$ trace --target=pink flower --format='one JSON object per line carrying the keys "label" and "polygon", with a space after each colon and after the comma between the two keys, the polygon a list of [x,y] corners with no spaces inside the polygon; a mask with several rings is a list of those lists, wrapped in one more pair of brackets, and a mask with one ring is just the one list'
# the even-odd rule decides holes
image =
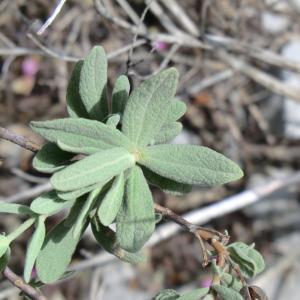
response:
{"label": "pink flower", "polygon": [[22,71],[25,76],[33,77],[38,71],[40,67],[39,61],[37,59],[30,57],[28,57],[24,59],[22,63]]}

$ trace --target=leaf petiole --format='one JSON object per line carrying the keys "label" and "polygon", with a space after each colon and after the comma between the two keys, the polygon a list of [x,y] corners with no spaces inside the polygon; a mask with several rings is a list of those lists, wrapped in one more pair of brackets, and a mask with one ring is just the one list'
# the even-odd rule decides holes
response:
{"label": "leaf petiole", "polygon": [[21,235],[21,234],[29,228],[34,223],[36,219],[34,218],[30,218],[19,226],[16,230],[10,233],[7,237],[9,240],[11,242]]}

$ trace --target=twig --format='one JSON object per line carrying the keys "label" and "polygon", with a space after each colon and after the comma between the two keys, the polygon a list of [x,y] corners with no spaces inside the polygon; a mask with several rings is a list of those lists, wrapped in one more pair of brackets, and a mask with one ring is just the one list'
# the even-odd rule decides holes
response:
{"label": "twig", "polygon": [[17,275],[8,267],[6,267],[3,272],[4,277],[9,281],[16,287],[18,288],[25,294],[33,299],[38,300],[46,300],[47,298],[40,292],[31,286],[25,283],[22,278]]}
{"label": "twig", "polygon": [[37,34],[39,35],[43,34],[45,30],[49,27],[60,12],[62,8],[66,1],[67,0],[60,0],[59,2],[53,11],[50,16],[47,20],[38,31]]}
{"label": "twig", "polygon": [[16,134],[2,127],[0,127],[0,138],[7,140],[16,144],[22,147],[23,148],[33,152],[37,152],[41,147],[29,139],[22,136]]}

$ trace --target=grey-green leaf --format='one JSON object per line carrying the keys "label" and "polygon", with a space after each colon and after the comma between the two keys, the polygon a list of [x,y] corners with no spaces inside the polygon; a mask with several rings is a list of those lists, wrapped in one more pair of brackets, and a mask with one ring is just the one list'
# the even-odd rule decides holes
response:
{"label": "grey-green leaf", "polygon": [[241,242],[231,243],[227,248],[230,254],[231,259],[236,263],[238,264],[244,276],[248,278],[251,278],[255,276],[263,271],[265,267],[265,263],[263,258],[261,254],[251,246],[249,246]]}
{"label": "grey-green leaf", "polygon": [[164,191],[166,193],[172,194],[175,195],[181,195],[187,193],[189,193],[192,189],[192,185],[186,184],[169,179],[165,177],[159,175],[153,172],[147,168],[146,167],[142,167],[143,172],[149,184],[157,187]]}
{"label": "grey-green leaf", "polygon": [[6,252],[0,257],[0,272],[2,272],[4,270],[8,263],[10,258],[10,254],[11,252],[9,247]]}
{"label": "grey-green leaf", "polygon": [[26,282],[29,282],[31,277],[32,270],[33,268],[38,255],[42,247],[45,237],[46,230],[44,220],[45,222],[45,217],[43,216],[39,216],[36,221],[36,226],[35,231],[30,241],[26,252],[26,256],[24,270],[24,278]]}
{"label": "grey-green leaf", "polygon": [[244,175],[239,166],[221,154],[214,151],[209,148],[191,145],[156,145],[145,149],[144,149],[139,162],[140,163],[159,175],[169,178],[173,180],[188,184],[198,184],[204,186],[211,186],[220,185],[240,178]]}
{"label": "grey-green leaf", "polygon": [[186,110],[186,104],[182,101],[176,98],[172,101],[167,115],[166,122],[167,123],[175,122],[176,121],[185,114]]}
{"label": "grey-green leaf", "polygon": [[59,140],[57,140],[57,143],[58,147],[64,151],[71,152],[69,153],[83,154],[87,154],[87,155],[96,153],[97,152],[102,151],[99,148],[91,146],[82,146],[84,145],[78,146],[74,146],[66,144],[63,142]]}
{"label": "grey-green leaf", "polygon": [[109,228],[104,226],[98,222],[96,222],[94,217],[92,224],[92,230],[95,237],[98,243],[108,252],[114,255],[121,260],[132,264],[136,264],[141,262],[145,260],[144,256],[140,253],[139,252],[135,253],[131,253],[121,248],[116,239],[116,235],[114,231]]}
{"label": "grey-green leaf", "polygon": [[173,99],[176,89],[178,78],[177,70],[171,67],[170,69],[163,71],[156,75],[145,81],[130,94],[122,119],[122,130],[127,137],[136,145],[145,146],[153,140],[160,130],[163,124],[165,123],[167,115],[167,108]]}
{"label": "grey-green leaf", "polygon": [[33,212],[30,209],[30,208],[24,205],[22,205],[14,203],[8,203],[1,201],[0,202],[0,213],[20,214],[27,214],[32,215]]}
{"label": "grey-green leaf", "polygon": [[158,144],[167,143],[169,142],[179,134],[182,130],[182,124],[179,122],[172,122],[163,125],[159,133],[155,136],[154,140],[155,142],[153,143]]}
{"label": "grey-green leaf", "polygon": [[128,99],[130,88],[130,84],[127,76],[123,75],[119,76],[115,83],[112,94],[112,113],[122,115],[124,111]]}
{"label": "grey-green leaf", "polygon": [[114,115],[110,115],[107,120],[106,123],[106,125],[112,128],[116,128],[120,121],[120,115],[118,114],[112,114]]}
{"label": "grey-green leaf", "polygon": [[[81,237],[74,239],[73,234],[73,228],[76,221],[77,216],[83,207],[85,198],[79,198],[76,202],[67,218],[57,225],[47,234],[46,239],[43,246],[41,251],[38,256],[36,266],[38,275],[41,281],[45,283],[52,283],[59,279],[63,275],[71,261],[72,256]],[[84,231],[88,223],[83,224],[81,235]]]}
{"label": "grey-green leaf", "polygon": [[95,46],[84,60],[80,75],[79,90],[82,101],[85,108],[91,118],[101,121],[107,116],[108,110],[108,105],[106,92],[107,78],[107,60],[105,52],[103,48],[99,46]]}
{"label": "grey-green leaf", "polygon": [[209,288],[198,288],[179,297],[178,300],[197,300],[202,298],[200,297],[204,297],[209,292]]}
{"label": "grey-green leaf", "polygon": [[55,189],[62,191],[70,191],[80,189],[96,183],[106,183],[106,182],[135,164],[135,160],[133,155],[123,148],[115,148],[96,153],[85,158],[77,162],[54,174],[51,178],[51,183]]}
{"label": "grey-green leaf", "polygon": [[115,219],[119,211],[122,204],[123,197],[124,191],[124,173],[121,173],[120,175],[116,177],[111,187],[106,194],[103,200],[102,200],[98,209],[98,215],[99,219],[103,225],[107,226],[111,224]]}
{"label": "grey-green leaf", "polygon": [[140,167],[136,166],[132,168],[126,183],[123,203],[116,220],[117,228],[116,232],[117,234],[117,240],[121,247],[122,248],[130,252],[136,252],[142,248],[142,247],[152,234],[155,228],[155,217],[152,196],[146,180]]}
{"label": "grey-green leaf", "polygon": [[65,165],[69,159],[71,159],[74,155],[74,154],[63,151],[55,144],[53,143],[46,143],[42,148],[36,155],[33,160],[33,167],[37,170],[44,173],[53,173],[65,167]]}
{"label": "grey-green leaf", "polygon": [[30,209],[34,212],[38,214],[52,215],[72,204],[72,201],[67,201],[62,199],[58,197],[56,191],[50,191],[50,192],[42,194],[42,195],[38,197],[33,200],[30,206]]}
{"label": "grey-green leaf", "polygon": [[234,290],[230,288],[224,287],[226,286],[217,285],[213,285],[211,288],[220,296],[221,296],[223,300],[243,300],[243,298],[239,293]]}
{"label": "grey-green leaf", "polygon": [[74,225],[73,234],[74,239],[78,239],[80,235],[84,224],[85,224],[89,214],[98,198],[102,188],[102,186],[91,191],[88,196],[86,201],[85,201],[84,205],[81,210],[77,217],[76,222]]}
{"label": "grey-green leaf", "polygon": [[180,296],[175,290],[171,289],[167,289],[160,292],[160,293],[153,298],[153,300],[175,300],[179,298]]}
{"label": "grey-green leaf", "polygon": [[67,109],[70,116],[70,117],[75,118],[77,117],[88,118],[88,114],[83,104],[79,91],[80,76],[83,64],[83,60],[79,60],[75,65],[71,75],[69,83],[67,89],[66,99],[67,103]]}
{"label": "grey-green leaf", "polygon": [[4,254],[5,256],[5,254],[9,248],[10,242],[10,241],[6,236],[2,235],[0,235],[0,259]]}
{"label": "grey-green leaf", "polygon": [[69,147],[75,147],[79,148],[90,147],[98,148],[103,150],[118,146],[122,146],[126,148],[131,148],[131,142],[118,130],[110,127],[103,123],[97,121],[80,118],[67,118],[63,119],[56,119],[51,121],[31,122],[32,129],[50,141],[55,143],[59,140]]}

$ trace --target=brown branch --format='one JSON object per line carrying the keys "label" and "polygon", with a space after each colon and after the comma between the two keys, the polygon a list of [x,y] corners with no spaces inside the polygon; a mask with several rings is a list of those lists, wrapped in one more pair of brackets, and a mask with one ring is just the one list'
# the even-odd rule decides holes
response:
{"label": "brown branch", "polygon": [[25,294],[33,299],[38,300],[47,300],[47,298],[40,292],[28,284],[25,283],[23,279],[14,273],[10,268],[6,267],[3,272],[4,277],[9,281],[16,287],[18,288]]}
{"label": "brown branch", "polygon": [[2,127],[0,127],[0,138],[7,140],[18,145],[23,148],[36,153],[36,152],[40,150],[41,146],[38,145],[29,139],[25,137],[21,136]]}

